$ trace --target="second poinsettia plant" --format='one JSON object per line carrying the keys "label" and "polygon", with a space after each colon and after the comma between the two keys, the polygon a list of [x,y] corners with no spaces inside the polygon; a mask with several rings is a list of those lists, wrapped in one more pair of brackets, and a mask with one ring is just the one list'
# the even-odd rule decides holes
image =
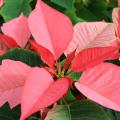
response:
{"label": "second poinsettia plant", "polygon": [[[120,47],[119,42],[120,37],[119,34],[120,14],[119,9],[115,9],[113,13],[113,19],[114,23],[108,23],[104,21],[94,22],[81,22],[73,26],[69,18],[63,14],[54,9],[48,5],[44,1],[38,0],[35,7],[28,17],[24,16],[22,12],[19,17],[17,17],[5,23],[1,26],[0,43],[0,60],[2,57],[2,61],[0,67],[0,104],[1,108],[7,101],[12,109],[19,104],[21,104],[21,115],[20,120],[24,120],[28,118],[32,115],[39,119],[44,120],[67,120],[78,119],[83,120],[79,117],[85,117],[80,114],[78,118],[70,112],[75,109],[77,115],[82,110],[84,109],[81,103],[86,101],[86,105],[95,107],[96,112],[100,112],[100,117],[102,113],[103,115],[102,120],[110,120],[101,108],[99,108],[100,106],[92,102],[93,101],[105,107],[118,111],[120,111],[120,99],[119,95],[120,91],[120,67],[111,63],[106,62],[109,60],[119,60],[120,55],[119,50]],[[29,61],[23,62],[22,60],[14,59],[9,59],[12,57],[5,57],[13,50],[14,52],[15,49],[32,52],[29,57]],[[40,57],[39,61],[39,65],[34,65],[26,64],[30,61],[35,62],[33,58],[33,54]],[[76,80],[74,77],[71,77],[72,74],[78,74],[82,74],[80,78]],[[96,113],[89,118],[92,119],[95,117]],[[20,59],[25,58],[22,55]],[[68,114],[68,118],[64,117]],[[81,101],[80,103],[77,101]],[[63,109],[63,113],[61,112]]]}

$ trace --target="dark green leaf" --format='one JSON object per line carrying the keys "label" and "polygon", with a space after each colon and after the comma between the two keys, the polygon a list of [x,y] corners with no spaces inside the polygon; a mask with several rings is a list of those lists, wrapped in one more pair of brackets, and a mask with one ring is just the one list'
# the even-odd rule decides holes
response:
{"label": "dark green leaf", "polygon": [[65,13],[71,20],[74,25],[79,22],[85,22],[85,20],[81,18],[77,17],[77,16],[74,10],[69,10],[65,11]]}
{"label": "dark green leaf", "polygon": [[4,4],[0,10],[0,13],[2,17],[3,17],[5,21],[8,21],[18,16],[22,13],[27,16],[28,16],[31,10],[30,4],[31,0],[4,0]]}
{"label": "dark green leaf", "polygon": [[[74,4],[74,8],[77,16],[78,17],[87,21],[91,21],[98,20],[98,19],[87,7],[82,5],[81,2],[82,4],[81,0],[75,0]],[[89,6],[88,5],[88,7],[89,7]]]}
{"label": "dark green leaf", "polygon": [[82,101],[78,101],[69,105],[60,105],[56,106],[49,112],[48,113],[48,114],[45,120],[111,120],[101,107],[95,103],[91,101],[87,100],[80,100]]}
{"label": "dark green leaf", "polygon": [[41,120],[39,118],[35,117],[31,117],[27,120]]}
{"label": "dark green leaf", "polygon": [[112,120],[120,120],[120,112],[115,111],[110,109],[104,108],[104,109],[108,115],[111,119]]}
{"label": "dark green leaf", "polygon": [[65,96],[65,100],[69,103],[73,102],[75,99],[75,98],[72,93],[70,89],[69,88],[67,95]]}
{"label": "dark green leaf", "polygon": [[50,6],[58,11],[62,12],[66,9],[63,7],[59,6],[59,5],[54,3],[54,2],[49,1],[51,0],[44,0],[44,2],[48,4]]}
{"label": "dark green leaf", "polygon": [[108,15],[107,17],[106,12],[108,8],[108,3],[102,0],[98,1],[95,1],[89,5],[88,9],[100,20],[104,20],[102,19],[108,20]]}
{"label": "dark green leaf", "polygon": [[[117,0],[74,0],[73,8],[75,8],[71,11],[75,12],[74,15],[81,19],[83,19],[85,21],[99,21],[103,20],[110,21],[111,23],[111,19],[112,9],[115,7],[117,7]],[[72,18],[73,20],[75,19],[73,18]]]}
{"label": "dark green leaf", "polygon": [[72,9],[73,1],[74,0],[52,0],[50,1],[58,5],[68,9]]}
{"label": "dark green leaf", "polygon": [[35,53],[31,51],[22,49],[20,48],[14,48],[16,49],[12,49],[7,53],[1,56],[0,57],[0,62],[1,64],[2,60],[7,59],[15,60],[16,61],[20,61],[26,63],[28,65],[33,67],[34,66],[39,66],[43,64],[42,61],[41,61],[39,56]]}
{"label": "dark green leaf", "polygon": [[0,120],[19,120],[20,114],[20,106],[18,106],[15,108],[11,110],[12,109],[10,109],[8,104],[5,104],[4,106],[0,108]]}
{"label": "dark green leaf", "polygon": [[112,63],[116,65],[120,66],[120,60],[107,60],[106,62]]}

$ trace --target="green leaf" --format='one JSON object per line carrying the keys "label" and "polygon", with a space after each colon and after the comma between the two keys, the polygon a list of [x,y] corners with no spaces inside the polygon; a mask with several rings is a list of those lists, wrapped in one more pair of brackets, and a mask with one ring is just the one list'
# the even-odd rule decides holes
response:
{"label": "green leaf", "polygon": [[108,16],[106,14],[108,6],[108,3],[102,0],[98,1],[95,1],[89,5],[88,9],[100,20],[106,19],[107,20],[108,20]]}
{"label": "green leaf", "polygon": [[8,104],[5,104],[4,106],[0,108],[0,120],[19,120],[20,114],[20,106],[18,106],[11,110],[12,109],[10,109]]}
{"label": "green leaf", "polygon": [[65,13],[71,20],[74,25],[79,22],[85,22],[85,20],[81,18],[77,17],[77,16],[74,10],[69,10],[65,11]]}
{"label": "green leaf", "polygon": [[120,120],[120,112],[115,112],[116,120]]}
{"label": "green leaf", "polygon": [[102,20],[111,21],[111,17],[112,9],[115,7],[117,0],[116,1],[114,0],[74,0],[74,2],[73,6],[74,10],[73,10],[78,18],[80,18],[86,21],[100,21]]}
{"label": "green leaf", "polygon": [[112,63],[116,65],[120,66],[120,60],[116,60],[118,59],[114,60],[107,60],[106,62]]}
{"label": "green leaf", "polygon": [[80,0],[83,5],[87,6],[91,1],[89,0]]}
{"label": "green leaf", "polygon": [[20,61],[27,64],[28,65],[33,67],[34,66],[38,66],[43,65],[43,64],[39,56],[35,53],[31,51],[19,48],[14,48],[16,49],[12,49],[7,53],[1,56],[0,57],[0,62],[1,64],[2,60],[7,59],[15,60],[16,61]]}
{"label": "green leaf", "polygon": [[58,11],[62,12],[65,11],[65,8],[60,6],[59,5],[54,3],[55,2],[51,2],[51,0],[44,0],[44,2],[50,6]]}
{"label": "green leaf", "polygon": [[30,4],[31,0],[4,0],[4,5],[3,6],[0,10],[0,15],[5,19],[3,20],[8,21],[18,16],[22,13],[27,16],[28,16],[31,10]]}
{"label": "green leaf", "polygon": [[78,72],[73,72],[69,74],[69,77],[73,78],[75,82],[76,81],[77,82],[81,76],[83,74],[80,72],[76,73]]}
{"label": "green leaf", "polygon": [[99,20],[98,19],[87,7],[86,7],[82,5],[82,1],[80,0],[75,0],[74,2],[74,6],[75,12],[77,16],[78,17],[87,21]]}
{"label": "green leaf", "polygon": [[108,115],[111,119],[112,120],[120,120],[120,112],[115,111],[110,109],[104,108],[104,109]]}
{"label": "green leaf", "polygon": [[74,0],[52,0],[50,1],[58,5],[68,9],[72,9],[73,1]]}
{"label": "green leaf", "polygon": [[[81,8],[83,9],[77,9],[76,13],[78,17],[82,18],[80,19],[85,19],[87,21],[92,21],[99,20],[90,10],[86,8]],[[78,8],[78,7],[77,6],[77,8]]]}
{"label": "green leaf", "polygon": [[76,100],[76,99],[73,95],[70,89],[69,88],[67,95],[65,96],[65,100],[69,103],[70,103]]}
{"label": "green leaf", "polygon": [[82,101],[78,101],[69,105],[60,105],[56,106],[50,111],[48,113],[47,118],[46,116],[45,120],[111,120],[105,112],[100,106],[93,102],[88,100],[80,100]]}
{"label": "green leaf", "polygon": [[41,120],[39,118],[35,117],[31,117],[27,120]]}

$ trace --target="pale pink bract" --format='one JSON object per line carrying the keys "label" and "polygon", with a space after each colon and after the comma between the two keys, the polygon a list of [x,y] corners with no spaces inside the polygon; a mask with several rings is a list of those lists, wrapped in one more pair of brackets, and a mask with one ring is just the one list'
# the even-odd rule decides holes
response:
{"label": "pale pink bract", "polygon": [[1,26],[2,31],[5,35],[9,36],[14,39],[19,46],[23,48],[25,47],[26,43],[27,43],[30,36],[31,35],[29,29],[28,25],[28,21],[27,17],[26,17],[22,14],[16,18],[9,21],[3,24],[2,28]]}
{"label": "pale pink bract", "polygon": [[0,0],[0,7],[2,7],[4,3],[4,0]]}
{"label": "pale pink bract", "polygon": [[38,0],[35,8],[30,15],[28,19],[29,23],[30,30],[37,43],[46,48],[54,55],[55,59],[58,59],[63,53],[67,48],[69,44],[72,39],[73,33],[73,27],[71,22],[68,17],[61,13],[57,11],[50,7],[42,1],[40,0]]}
{"label": "pale pink bract", "polygon": [[79,81],[80,82],[75,83],[75,85],[79,91],[89,98],[90,99],[108,108],[113,109],[119,111],[120,111],[120,99],[119,95],[120,91],[120,67],[117,66],[110,63],[102,63],[91,69],[87,69],[83,74]]}
{"label": "pale pink bract", "polygon": [[80,50],[81,51],[88,48],[99,47],[109,46],[112,45],[112,42],[116,41],[115,31],[114,26],[115,25],[111,23],[101,22],[85,22],[81,23],[77,23],[74,28],[74,32],[72,41],[71,41],[69,46],[65,53],[67,54],[73,51],[73,50],[77,49],[77,54]]}
{"label": "pale pink bract", "polygon": [[15,107],[16,105],[20,104],[21,98],[22,89],[29,72],[30,68],[30,67],[21,62],[17,61],[8,60],[4,60],[0,66],[0,106],[1,106],[7,102],[8,100],[8,104],[9,102],[11,108]]}

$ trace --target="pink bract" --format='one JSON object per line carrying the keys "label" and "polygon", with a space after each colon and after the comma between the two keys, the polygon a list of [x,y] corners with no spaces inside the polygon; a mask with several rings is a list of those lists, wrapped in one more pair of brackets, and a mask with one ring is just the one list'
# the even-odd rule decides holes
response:
{"label": "pink bract", "polygon": [[94,48],[90,48],[82,51],[77,54],[73,60],[72,63],[71,67],[74,72],[78,72],[86,70],[88,68],[93,67],[98,64],[106,60],[118,59],[120,55],[119,52],[119,47],[98,47]]}
{"label": "pink bract", "polygon": [[[31,67],[19,61],[8,60],[4,60],[0,66],[0,106],[8,102],[11,108],[12,108],[21,103],[21,115],[20,120],[24,120],[34,113],[39,111],[56,103],[65,96],[69,89],[74,90],[74,86],[84,95],[90,99],[104,106],[115,110],[120,111],[120,99],[119,95],[120,91],[120,67],[117,66],[110,63],[102,63],[107,60],[118,59],[120,55],[119,50],[120,47],[117,44],[117,39],[119,38],[120,20],[120,16],[119,12],[115,10],[113,13],[113,19],[114,23],[98,22],[87,22],[79,23],[75,26],[73,31],[73,26],[69,18],[63,14],[57,11],[46,4],[42,0],[38,0],[35,8],[30,14],[28,18],[22,14],[14,19],[8,22],[4,23],[1,29],[5,35],[0,35],[0,39],[7,47],[11,48],[20,47],[32,50],[37,53],[45,64],[43,66],[35,67]],[[69,74],[73,72],[82,72],[83,72],[82,76],[78,82],[74,82],[73,78],[69,78]],[[59,59],[64,52],[66,55],[66,60],[63,67],[63,65],[61,65],[63,61]],[[6,49],[2,49],[2,45],[0,45],[0,55],[7,51]],[[30,35],[32,34],[31,38],[33,37],[34,40],[30,40]],[[28,40],[30,42],[27,44]],[[72,85],[75,83],[75,86]]]}
{"label": "pink bract", "polygon": [[44,47],[43,47],[35,42],[36,41],[30,40],[29,41],[30,43],[32,48],[36,51],[41,58],[46,64],[52,68],[53,68],[55,61],[55,59],[53,55],[49,50]]}
{"label": "pink bract", "polygon": [[41,109],[49,106],[56,102],[66,94],[69,86],[69,83],[67,79],[63,78],[54,82],[53,78],[52,77],[46,70],[42,68],[36,68],[38,67],[34,68],[33,68],[30,75],[27,79],[25,84],[22,96],[22,112],[21,119],[19,120],[23,120],[33,113],[34,113],[40,110]]}
{"label": "pink bract", "polygon": [[4,0],[0,0],[0,7],[2,7],[4,3]]}
{"label": "pink bract", "polygon": [[19,46],[23,48],[24,48],[30,36],[30,31],[29,30],[27,17],[25,17],[22,13],[20,16],[8,22],[4,23],[2,27],[1,26],[2,31],[5,35],[9,36],[14,39]]}
{"label": "pink bract", "polygon": [[120,42],[120,8],[114,8],[112,13],[112,17],[115,28],[116,32],[116,37],[118,42]]}
{"label": "pink bract", "polygon": [[119,111],[120,111],[120,99],[119,95],[120,91],[120,67],[117,66],[110,63],[102,63],[97,66],[91,69],[87,69],[83,74],[79,81],[80,82],[75,83],[75,85],[79,91],[85,95],[85,96],[94,101],[108,108],[113,109]]}
{"label": "pink bract", "polygon": [[55,59],[58,59],[63,53],[67,48],[69,44],[72,39],[73,33],[73,27],[71,22],[68,17],[61,13],[50,7],[42,1],[40,0],[38,0],[35,8],[30,15],[28,20],[29,22],[29,24],[30,30],[37,43],[42,46],[46,48],[54,55]]}
{"label": "pink bract", "polygon": [[0,55],[4,55],[2,54],[6,53],[6,50],[0,50]]}
{"label": "pink bract", "polygon": [[0,34],[0,43],[4,45],[2,46],[6,46],[8,48],[13,48],[18,47],[18,46],[14,39],[6,35],[2,34]]}
{"label": "pink bract", "polygon": [[114,8],[112,12],[112,18],[114,25],[117,37],[118,35],[118,14],[119,8]]}
{"label": "pink bract", "polygon": [[110,23],[102,22],[82,22],[84,23],[79,23],[75,25],[74,30],[73,38],[66,52],[65,53],[67,54],[71,52],[77,48],[77,54],[80,50],[81,51],[84,49],[96,47],[100,47],[109,46],[113,43],[112,42],[116,41],[115,31],[114,28],[114,24]]}
{"label": "pink bract", "polygon": [[13,48],[18,47],[17,43],[14,41],[15,40],[10,37],[6,35],[2,34],[0,34],[0,55],[2,55],[6,53],[10,48]]}
{"label": "pink bract", "polygon": [[28,75],[30,68],[30,67],[21,62],[9,60],[4,60],[0,66],[0,105],[1,107],[4,103],[8,102],[9,103],[11,108],[15,107],[16,105],[20,104],[21,98],[21,94],[24,83]]}
{"label": "pink bract", "polygon": [[120,0],[118,0],[118,6],[120,6]]}

